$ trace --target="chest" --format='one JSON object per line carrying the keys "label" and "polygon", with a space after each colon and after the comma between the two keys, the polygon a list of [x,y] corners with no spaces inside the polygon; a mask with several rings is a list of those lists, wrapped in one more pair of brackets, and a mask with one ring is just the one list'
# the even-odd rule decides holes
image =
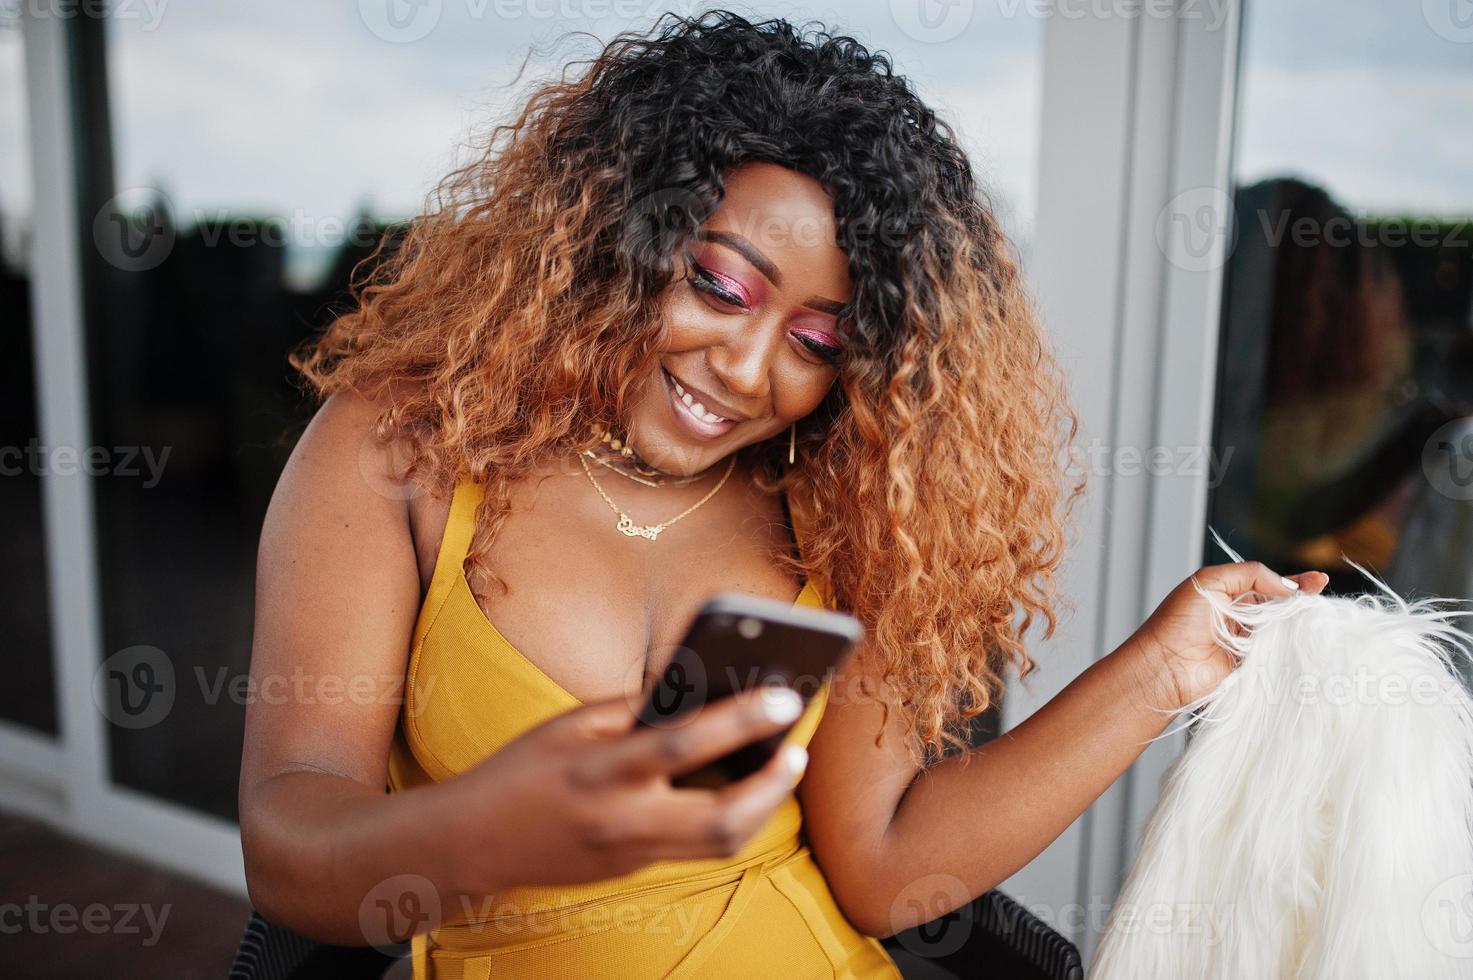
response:
{"label": "chest", "polygon": [[[618,532],[616,515],[588,483],[569,478],[524,481],[511,487],[511,510],[467,580],[480,612],[512,647],[565,691],[585,702],[636,692],[665,667],[697,608],[715,591],[736,590],[791,603],[797,598],[802,582],[778,566],[775,555],[792,552],[794,544],[781,497],[760,494],[741,484],[733,485],[650,540]],[[449,500],[423,496],[410,503],[422,599],[432,579],[449,511]],[[640,523],[658,523],[684,510],[689,502],[664,503],[658,494],[648,494],[628,506],[632,517]],[[473,542],[487,541],[486,528],[480,527]],[[506,582],[504,591],[492,575]]]}

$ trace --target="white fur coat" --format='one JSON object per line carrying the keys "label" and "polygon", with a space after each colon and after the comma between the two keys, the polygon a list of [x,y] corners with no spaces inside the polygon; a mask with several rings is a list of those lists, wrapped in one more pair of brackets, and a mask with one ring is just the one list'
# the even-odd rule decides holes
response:
{"label": "white fur coat", "polygon": [[[1354,566],[1382,591],[1351,597],[1296,595],[1255,604],[1214,602],[1218,639],[1241,660],[1221,686],[1189,708],[1201,718],[1186,751],[1171,768],[1090,970],[1091,980],[1443,980],[1473,977],[1473,704],[1459,677],[1459,659],[1473,657],[1473,638],[1450,623],[1462,610],[1444,608],[1445,599],[1404,600],[1358,564]],[[1228,632],[1228,618],[1248,627],[1243,636]]]}

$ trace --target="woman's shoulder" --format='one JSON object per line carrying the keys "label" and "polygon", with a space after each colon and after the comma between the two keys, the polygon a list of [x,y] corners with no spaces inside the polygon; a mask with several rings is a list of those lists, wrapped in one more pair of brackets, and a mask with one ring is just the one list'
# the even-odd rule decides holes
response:
{"label": "woman's shoulder", "polygon": [[325,398],[298,439],[276,488],[277,508],[299,512],[300,516],[336,514],[366,535],[401,536],[412,549],[422,596],[434,568],[438,543],[447,522],[454,482],[443,478],[437,484],[429,475],[435,468],[427,465],[410,476],[414,447],[408,434],[392,432],[381,438],[378,425],[395,401],[393,390],[371,396],[346,388]]}
{"label": "woman's shoulder", "polygon": [[444,493],[427,474],[431,468],[424,467],[411,478],[408,473],[414,457],[412,433],[401,423],[398,430],[379,431],[380,423],[395,404],[403,385],[398,383],[381,392],[370,395],[351,389],[335,391],[324,399],[303,433],[300,445],[309,453],[331,455],[347,465],[350,475],[354,473],[377,492],[389,498],[407,502],[425,493]]}
{"label": "woman's shoulder", "polygon": [[390,431],[381,437],[377,427],[387,411],[409,394],[407,383],[395,383],[371,397],[350,389],[333,393],[322,405],[313,424],[320,420],[325,429],[324,441],[338,442],[356,458],[356,477],[384,498],[399,502],[411,536],[423,592],[432,574],[439,543],[447,523],[457,478],[429,464],[410,474],[415,452],[411,433]]}

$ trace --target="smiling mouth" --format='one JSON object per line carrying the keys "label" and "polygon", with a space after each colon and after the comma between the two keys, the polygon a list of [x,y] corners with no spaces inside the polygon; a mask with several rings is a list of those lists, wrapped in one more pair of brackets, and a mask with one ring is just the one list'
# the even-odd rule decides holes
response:
{"label": "smiling mouth", "polygon": [[673,411],[686,428],[695,436],[708,438],[724,434],[736,425],[739,420],[727,418],[709,411],[678,381],[666,370],[661,368]]}
{"label": "smiling mouth", "polygon": [[707,409],[672,375],[666,369],[666,374],[675,391],[677,401],[695,418],[708,424],[716,424],[739,421],[738,420],[724,417]]}

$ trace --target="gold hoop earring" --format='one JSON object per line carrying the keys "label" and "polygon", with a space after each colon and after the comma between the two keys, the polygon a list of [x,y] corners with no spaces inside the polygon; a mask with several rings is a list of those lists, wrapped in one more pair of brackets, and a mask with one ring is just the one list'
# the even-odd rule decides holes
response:
{"label": "gold hoop earring", "polygon": [[788,457],[788,464],[793,464],[795,460],[795,423],[790,424],[790,441]]}

